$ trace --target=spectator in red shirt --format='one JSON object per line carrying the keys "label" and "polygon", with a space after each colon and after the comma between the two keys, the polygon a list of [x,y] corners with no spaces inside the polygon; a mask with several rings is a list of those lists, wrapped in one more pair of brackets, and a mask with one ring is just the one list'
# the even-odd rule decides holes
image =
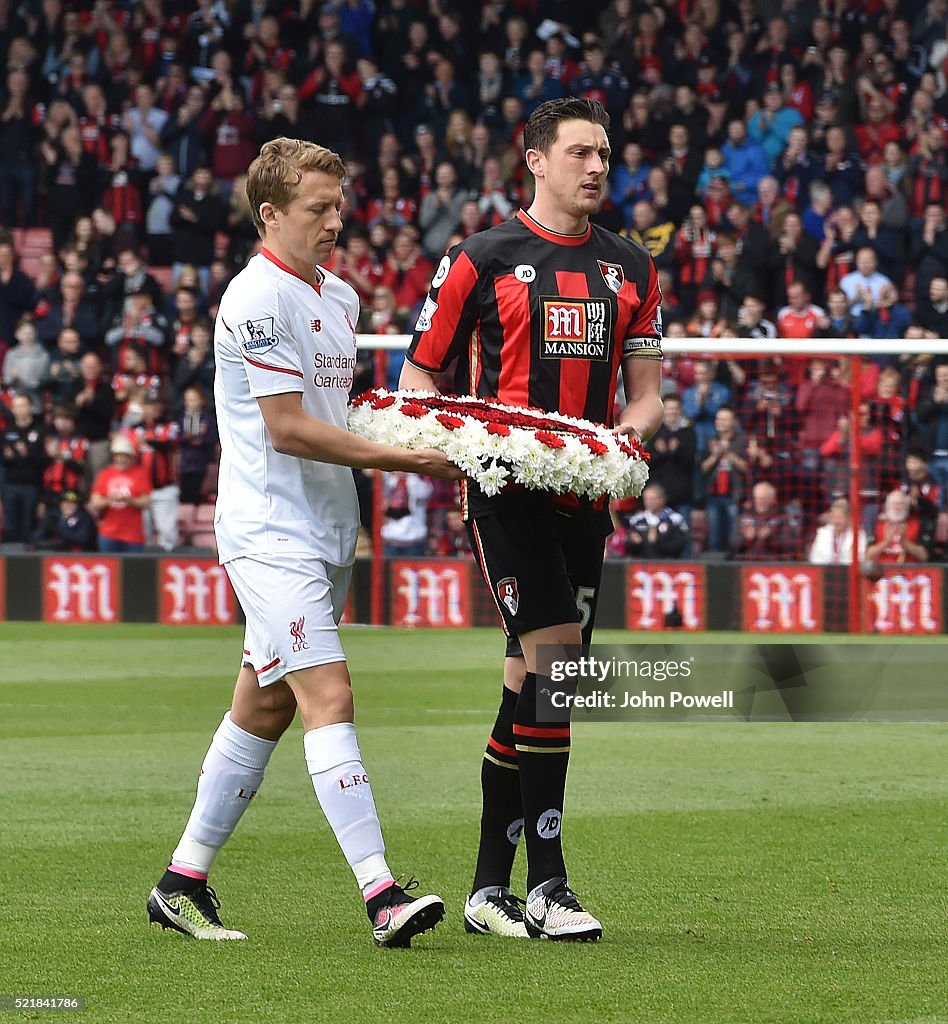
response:
{"label": "spectator in red shirt", "polygon": [[137,553],[143,550],[145,538],[144,534],[143,511],[149,507],[151,488],[145,469],[135,463],[135,449],[128,437],[118,434],[113,437],[111,444],[112,461],[96,476],[89,502],[90,509],[99,517],[99,550],[105,553]]}
{"label": "spectator in red shirt", "polygon": [[889,142],[899,142],[901,135],[899,127],[891,120],[889,112],[882,97],[873,95],[866,103],[866,120],[855,126],[854,133],[860,155],[866,163],[877,164],[882,162],[885,145]]}
{"label": "spectator in red shirt", "polygon": [[256,103],[262,98],[264,73],[268,69],[274,68],[288,73],[296,57],[293,49],[281,46],[279,33],[280,27],[278,19],[268,12],[256,23],[250,21],[244,28],[244,36],[247,46],[244,67],[244,73],[252,80],[252,98]]}
{"label": "spectator in red shirt", "polygon": [[780,338],[813,338],[817,333],[820,320],[826,314],[822,308],[811,303],[809,293],[805,284],[798,280],[794,280],[787,289],[787,305],[778,311],[777,325]]}
{"label": "spectator in red shirt", "polygon": [[696,204],[691,207],[687,218],[677,234],[675,246],[675,257],[679,270],[678,274],[679,292],[683,302],[689,306],[693,304],[698,293],[712,282],[711,266],[715,248],[716,238],[715,232],[710,229],[707,213],[701,205]]}
{"label": "spectator in red shirt", "polygon": [[370,301],[375,287],[383,280],[383,268],[376,258],[370,246],[367,232],[359,226],[350,229],[345,246],[337,246],[334,252],[330,270],[355,288],[364,304]]}
{"label": "spectator in red shirt", "polygon": [[[860,407],[860,419],[857,448],[860,454],[860,473],[859,488],[864,504],[877,505],[880,492],[880,456],[883,451],[884,440],[883,431],[871,422],[871,411],[869,405],[864,403]],[[820,447],[820,452],[825,461],[827,487],[830,497],[846,496],[849,492],[850,432],[848,415],[841,415],[835,430]]]}
{"label": "spectator in red shirt", "polygon": [[886,496],[883,513],[877,521],[873,541],[866,547],[866,560],[889,564],[924,563],[931,558],[931,520],[925,520],[911,508],[910,496],[901,490],[894,490]]}
{"label": "spectator in red shirt", "polygon": [[391,288],[395,296],[396,308],[400,316],[406,317],[415,306],[425,297],[434,267],[422,254],[411,229],[401,229],[394,237],[389,255],[384,264],[382,282],[384,286]]}
{"label": "spectator in red shirt", "polygon": [[[804,461],[810,461],[815,466],[818,462],[818,450],[836,428],[840,417],[848,412],[850,401],[848,389],[840,382],[840,372],[838,366],[831,366],[826,358],[811,359],[808,378],[799,385],[796,398],[796,408],[802,418],[800,440],[804,453]],[[808,450],[811,457],[807,460]]]}
{"label": "spectator in red shirt", "polygon": [[814,111],[814,101],[812,89],[809,82],[805,78],[801,79],[798,74],[797,65],[790,60],[780,65],[780,83],[783,90],[785,106],[797,110],[808,123],[811,119]]}
{"label": "spectator in red shirt", "polygon": [[455,508],[448,508],[445,513],[443,525],[429,539],[429,553],[438,557],[451,557],[464,558],[470,555],[470,546],[467,539],[467,534],[461,511]]}
{"label": "spectator in red shirt", "polygon": [[402,173],[398,167],[391,166],[382,169],[380,182],[381,194],[368,200],[365,205],[365,222],[370,229],[377,223],[383,223],[393,230],[415,221],[418,213],[418,203],[408,194],[402,179]]}
{"label": "spectator in red shirt", "polygon": [[146,513],[146,534],[165,551],[172,551],[177,543],[180,496],[177,474],[177,456],[180,443],[180,428],[178,423],[168,419],[163,415],[164,403],[158,395],[148,395],[144,403],[143,420],[133,431],[141,452],[141,464],[147,475],[151,486],[151,501]]}
{"label": "spectator in red shirt", "polygon": [[203,136],[211,156],[211,166],[219,193],[225,202],[232,191],[234,179],[245,172],[257,153],[257,147],[254,140],[254,118],[246,112],[244,98],[239,89],[233,89],[228,86],[222,89],[198,123],[198,130]]}

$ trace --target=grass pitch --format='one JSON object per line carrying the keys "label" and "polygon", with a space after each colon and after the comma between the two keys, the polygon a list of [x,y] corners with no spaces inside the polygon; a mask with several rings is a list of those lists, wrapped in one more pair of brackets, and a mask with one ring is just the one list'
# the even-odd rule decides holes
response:
{"label": "grass pitch", "polygon": [[374,786],[394,870],[415,873],[446,899],[449,917],[410,951],[375,949],[354,882],[319,811],[304,767],[298,723],[279,746],[259,796],[214,869],[225,922],[249,932],[249,942],[209,944],[147,926],[143,903],[181,832],[205,747],[229,700],[240,633],[139,626],[89,629],[6,623],[0,630],[0,864],[0,994],[82,995],[89,1022],[343,1022],[357,1024],[525,1020],[699,1024],[945,1024],[948,1020],[946,870],[947,725],[577,724],[564,835],[575,888],[604,922],[605,938],[598,946],[501,941],[465,935],[461,916],[477,834],[479,760],[499,695],[501,640],[495,632],[348,631],[345,638],[355,681],[360,743]]}

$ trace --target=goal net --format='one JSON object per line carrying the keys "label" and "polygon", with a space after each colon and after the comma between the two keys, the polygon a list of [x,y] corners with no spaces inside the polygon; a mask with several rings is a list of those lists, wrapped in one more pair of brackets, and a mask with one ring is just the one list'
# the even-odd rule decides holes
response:
{"label": "goal net", "polygon": [[[685,578],[694,566],[705,590],[721,579],[734,610],[723,618],[718,607],[700,623],[764,632],[814,630],[893,633],[942,631],[943,562],[948,556],[948,341],[915,341],[669,338],[665,339],[662,392],[666,408],[665,422],[650,443],[650,483],[657,485],[649,500],[633,499],[613,504],[615,531],[607,545],[606,562],[636,564],[639,577],[664,572],[662,579]],[[399,544],[386,544],[381,533],[392,503],[383,474],[363,489],[364,518],[372,537],[371,617],[372,622],[392,621],[386,598],[386,563],[400,556]],[[429,496],[425,542],[410,547],[414,559],[466,559],[451,488],[437,485]],[[409,337],[360,335],[363,386],[395,386]],[[701,594],[705,607],[717,602],[714,594]],[[445,374],[443,388],[450,393],[452,375]]]}

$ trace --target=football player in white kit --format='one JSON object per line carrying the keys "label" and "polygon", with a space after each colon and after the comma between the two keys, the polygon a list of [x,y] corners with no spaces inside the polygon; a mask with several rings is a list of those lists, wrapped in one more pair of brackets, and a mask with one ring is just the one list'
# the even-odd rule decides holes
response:
{"label": "football player in white kit", "polygon": [[316,795],[362,891],[377,945],[402,946],[443,919],[445,905],[437,895],[411,898],[390,872],[370,783],[357,743],[350,679],[337,628],[346,599],[359,523],[358,503],[350,466],[414,472],[457,480],[461,475],[440,452],[406,450],[375,444],[347,433],[347,404],[356,354],[357,292],[320,266],[329,259],[340,230],[344,164],[337,154],[312,143],[282,138],[266,143],[249,170],[247,192],[263,248],[229,286],[220,303],[215,332],[216,404],[222,453],[215,525],[220,555],[246,617],[244,650],[231,707],[215,734],[202,766],[193,810],[167,870],[148,899],[149,920],[201,939],[242,939],[245,934],[221,925],[218,899],[206,881],[214,860],[261,784],[271,752],[299,709],[304,728],[304,754]]}

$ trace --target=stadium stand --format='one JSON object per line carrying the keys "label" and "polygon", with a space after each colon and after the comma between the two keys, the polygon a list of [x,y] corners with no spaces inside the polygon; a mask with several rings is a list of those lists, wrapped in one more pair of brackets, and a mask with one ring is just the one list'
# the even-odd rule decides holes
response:
{"label": "stadium stand", "polygon": [[[88,423],[93,412],[141,446],[157,489],[173,478],[181,436],[198,428],[185,409],[184,390],[199,386],[213,415],[209,359],[190,339],[195,323],[214,312],[225,286],[257,248],[244,191],[244,170],[260,143],[281,134],[306,136],[338,150],[348,164],[346,231],[329,267],[359,290],[364,310],[360,331],[399,335],[411,326],[441,247],[501,221],[531,198],[522,158],[522,124],[539,101],[565,93],[596,98],[612,113],[613,169],[600,223],[648,247],[662,272],[666,333],[696,339],[734,336],[765,341],[769,359],[712,359],[710,383],[686,355],[665,360],[665,393],[683,395],[698,430],[690,490],[678,501],[691,524],[691,555],[732,556],[740,515],[750,516],[754,483],[776,477],[781,500],[796,508],[794,557],[803,557],[832,497],[847,438],[831,409],[849,407],[855,388],[867,409],[863,430],[870,475],[863,483],[871,522],[889,487],[912,487],[902,471],[911,450],[924,457],[933,484],[934,556],[948,549],[948,373],[941,358],[878,356],[852,381],[845,361],[779,360],[781,337],[944,339],[948,330],[948,97],[944,69],[948,15],[938,2],[679,2],[488,0],[480,4],[411,0],[248,3],[109,0],[98,3],[9,4],[0,31],[0,355],[1,501],[29,505],[35,526],[42,522],[45,475],[69,454],[18,453],[20,434],[55,435],[54,409],[72,405]],[[180,544],[212,547],[216,465],[211,457],[197,505],[178,512]],[[736,414],[736,439],[722,469],[714,462],[714,393]],[[430,552],[455,553],[442,502],[432,512]],[[89,438],[86,486],[108,453],[105,434]],[[48,359],[40,381],[29,373],[45,360],[18,335],[33,321]],[[10,408],[15,393],[29,393],[34,419],[18,423]],[[79,370],[87,351],[102,359],[102,370]],[[368,359],[360,365],[357,389],[373,383]],[[720,537],[720,508],[728,508],[730,539]],[[79,274],[82,296],[72,295],[64,279]],[[102,395],[102,381],[112,384],[114,404]]]}

